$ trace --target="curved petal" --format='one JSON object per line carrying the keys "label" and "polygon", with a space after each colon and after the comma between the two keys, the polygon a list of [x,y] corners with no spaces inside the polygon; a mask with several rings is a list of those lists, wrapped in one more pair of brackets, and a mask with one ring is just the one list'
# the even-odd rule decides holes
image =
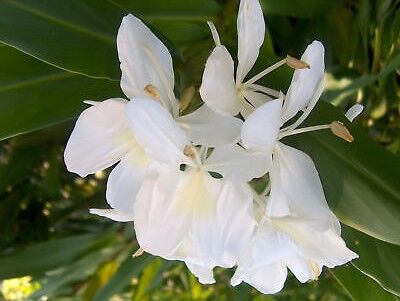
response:
{"label": "curved petal", "polygon": [[123,18],[118,32],[117,39],[118,54],[121,65],[120,65],[122,73],[121,80],[121,87],[125,94],[131,99],[140,96],[149,96],[145,90],[146,86],[151,85],[155,87],[159,94],[159,99],[167,109],[174,114],[177,114],[178,105],[173,92],[174,84],[174,75],[171,55],[166,47],[150,30],[144,23],[133,15],[129,14]]}
{"label": "curved petal", "polygon": [[208,267],[203,266],[190,263],[186,262],[186,265],[191,272],[196,276],[201,284],[211,284],[215,283],[215,280],[213,274],[213,269]]}
{"label": "curved petal", "polygon": [[183,116],[176,119],[177,121],[185,131],[189,139],[195,144],[212,147],[235,144],[240,138],[240,133],[243,122],[237,118],[216,113],[205,105],[204,105],[195,111],[189,114]]}
{"label": "curved petal", "polygon": [[273,155],[272,166],[270,173],[271,185],[271,191],[267,207],[267,212],[270,217],[279,217],[289,215],[291,216],[315,221],[315,224],[319,224],[323,229],[333,227],[340,235],[340,224],[335,216],[328,207],[318,173],[313,162],[310,157],[303,152],[278,142]]}
{"label": "curved petal", "polygon": [[136,98],[127,105],[127,113],[130,126],[135,133],[135,137],[142,147],[143,146],[147,154],[154,159],[164,163],[176,164],[177,165],[187,162],[188,158],[184,156],[183,151],[185,147],[189,142],[184,132],[175,121],[169,112],[161,106],[158,102],[145,98]]}
{"label": "curved petal", "polygon": [[258,0],[241,0],[239,9],[237,22],[238,40],[238,64],[236,76],[236,82],[241,83],[256,61],[259,54],[259,50],[264,41],[265,27],[264,19],[262,9]]}
{"label": "curved petal", "polygon": [[237,93],[234,78],[234,66],[232,58],[227,49],[223,46],[217,46],[213,50],[206,63],[202,79],[202,83],[200,89],[200,94],[202,99],[209,108],[219,113],[233,116],[238,114],[240,106],[237,97]]}
{"label": "curved petal", "polygon": [[99,216],[105,217],[118,222],[128,222],[133,221],[133,217],[132,213],[128,213],[119,211],[115,209],[91,209],[89,210],[91,214],[95,214]]}
{"label": "curved petal", "polygon": [[106,198],[108,203],[112,208],[124,213],[132,215],[135,201],[137,193],[143,181],[145,172],[148,164],[149,159],[142,148],[138,147],[131,150],[111,172],[108,179],[107,183]]}
{"label": "curved petal", "polygon": [[244,147],[248,149],[263,152],[267,154],[271,154],[277,140],[281,119],[282,100],[277,99],[264,104],[247,117],[243,125],[242,130],[241,137]]}
{"label": "curved petal", "polygon": [[238,268],[232,278],[231,284],[235,286],[239,284],[243,281],[247,283],[255,288],[259,291],[264,294],[273,294],[278,292],[282,290],[287,277],[287,270],[286,266],[279,262],[278,263],[261,265],[255,268],[244,271]]}
{"label": "curved petal", "polygon": [[[310,69],[299,69],[295,71],[289,88],[285,100],[282,111],[282,123],[286,122],[297,114],[301,110],[305,109],[313,98],[319,99],[320,94],[315,96],[315,94],[321,81],[323,80],[325,67],[324,60],[324,47],[321,42],[315,41],[308,46],[301,59],[310,65]],[[318,91],[322,94],[322,89]]]}
{"label": "curved petal", "polygon": [[102,102],[97,102],[82,112],[77,121],[65,148],[64,159],[68,170],[76,173],[83,177],[108,167],[114,164],[120,160],[136,142],[129,127],[125,113],[127,101],[120,99],[109,99]]}
{"label": "curved petal", "polygon": [[228,147],[215,148],[210,156],[205,163],[205,168],[210,171],[216,172],[231,180],[241,182],[247,182],[254,178],[262,177],[268,170],[271,163],[271,156],[266,155],[263,153],[248,151],[237,145],[235,145]]}

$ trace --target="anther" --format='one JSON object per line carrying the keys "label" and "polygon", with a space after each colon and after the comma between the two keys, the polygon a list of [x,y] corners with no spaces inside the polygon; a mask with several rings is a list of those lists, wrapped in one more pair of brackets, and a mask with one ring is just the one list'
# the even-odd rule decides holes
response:
{"label": "anther", "polygon": [[286,63],[287,65],[294,69],[310,69],[310,65],[306,62],[288,55],[287,54]]}
{"label": "anther", "polygon": [[131,256],[134,258],[141,256],[144,252],[144,251],[141,247]]}
{"label": "anther", "polygon": [[339,121],[335,121],[330,124],[330,126],[331,132],[336,136],[341,138],[346,141],[351,143],[352,142],[354,141],[354,137],[350,134],[349,130],[345,127],[343,123]]}
{"label": "anther", "polygon": [[188,145],[185,145],[183,152],[185,156],[187,156],[193,158],[195,155],[194,151],[192,146]]}
{"label": "anther", "polygon": [[151,97],[155,99],[159,99],[159,95],[160,96],[158,91],[156,87],[150,84],[149,84],[144,87],[144,91]]}

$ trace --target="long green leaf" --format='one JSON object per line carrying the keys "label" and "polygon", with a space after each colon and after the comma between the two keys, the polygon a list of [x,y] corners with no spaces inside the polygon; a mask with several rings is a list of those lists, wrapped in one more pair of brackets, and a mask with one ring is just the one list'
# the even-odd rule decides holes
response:
{"label": "long green leaf", "polygon": [[112,97],[117,97],[121,95],[118,83],[109,81],[89,78],[58,69],[36,60],[10,47],[2,46],[0,50],[0,70],[3,70],[0,74],[0,140],[19,134],[46,127],[76,117],[84,107],[83,100],[91,99],[96,100],[102,100]]}
{"label": "long green leaf", "polygon": [[376,143],[355,125],[351,124],[331,105],[325,102],[321,101],[307,120],[306,125],[325,124],[335,120],[342,120],[356,139],[352,144],[332,135],[329,130],[294,136],[288,139],[289,144],[301,149],[311,156],[317,166],[327,199],[331,208],[343,223],[378,239],[395,244],[400,244],[400,237],[399,233],[400,225],[400,159],[387,151]]}
{"label": "long green leaf", "polygon": [[384,289],[400,297],[400,267],[397,263],[400,259],[400,246],[390,244],[373,238],[347,227],[343,227],[343,236],[351,249],[359,255],[359,259],[352,261],[353,265],[362,272],[379,283]]}
{"label": "long green leaf", "polygon": [[360,272],[351,265],[344,266],[338,267],[330,271],[336,279],[342,286],[353,301],[365,301],[369,300],[378,301],[396,301],[399,299],[397,297],[389,293],[384,290],[376,283],[371,279]]}
{"label": "long green leaf", "polygon": [[122,10],[104,1],[83,0],[55,1],[48,0],[44,1],[38,0],[0,0],[0,41],[39,59],[62,69],[87,75],[93,77],[119,80],[119,72],[115,41],[116,33],[123,14]]}
{"label": "long green leaf", "polygon": [[29,275],[40,275],[47,271],[66,265],[71,262],[87,250],[109,238],[102,234],[83,234],[60,239],[52,240],[36,244],[28,247],[24,250],[9,255],[5,255],[0,258],[0,279],[14,278]]}

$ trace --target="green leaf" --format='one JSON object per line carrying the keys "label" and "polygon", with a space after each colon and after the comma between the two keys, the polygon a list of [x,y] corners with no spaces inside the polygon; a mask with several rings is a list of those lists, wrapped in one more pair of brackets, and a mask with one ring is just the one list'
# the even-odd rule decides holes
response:
{"label": "green leaf", "polygon": [[376,283],[371,279],[360,272],[351,265],[346,265],[330,270],[336,279],[341,285],[353,301],[364,301],[368,300],[381,301],[395,301],[399,299],[397,297],[385,291]]}
{"label": "green leaf", "polygon": [[397,263],[400,258],[400,246],[395,245],[378,240],[347,227],[343,227],[343,235],[349,247],[359,255],[359,259],[352,261],[352,264],[363,273],[376,281],[386,290],[400,297],[400,267]]}
{"label": "green leaf", "polygon": [[103,234],[85,234],[72,236],[65,238],[53,240],[35,244],[28,247],[24,250],[8,255],[3,255],[0,259],[0,279],[14,278],[29,275],[40,275],[47,271],[57,268],[72,262],[81,254],[108,239],[110,237]]}
{"label": "green leaf", "polygon": [[111,2],[130,12],[138,15],[148,20],[170,20],[203,21],[207,21],[214,18],[220,13],[221,9],[219,5],[213,0],[192,0],[188,1],[176,0],[163,1],[155,0],[138,1],[124,0],[111,0]]}
{"label": "green leaf", "polygon": [[334,212],[343,223],[378,239],[395,244],[400,244],[400,237],[399,233],[400,225],[400,159],[377,144],[355,125],[350,123],[330,104],[321,100],[307,120],[306,125],[326,124],[336,120],[341,120],[351,132],[355,139],[354,143],[348,143],[333,135],[327,130],[293,136],[288,139],[289,144],[304,151],[313,159],[319,173],[329,205]]}
{"label": "green leaf", "polygon": [[309,18],[321,15],[334,8],[342,2],[341,0],[304,0],[300,1],[284,0],[261,0],[265,14],[268,15],[275,15],[295,17],[305,18]]}
{"label": "green leaf", "polygon": [[123,13],[120,9],[106,1],[76,0],[71,0],[63,2],[47,0],[0,0],[0,41],[41,60],[65,70],[83,74],[96,78],[104,78],[118,80],[119,76],[118,62],[115,41],[116,33],[120,23]]}
{"label": "green leaf", "polygon": [[103,100],[112,97],[117,97],[121,95],[118,83],[109,81],[89,78],[58,69],[36,60],[10,47],[2,46],[0,50],[0,68],[1,72],[0,77],[0,140],[16,135],[53,125],[76,117],[84,107],[83,101],[88,99]]}
{"label": "green leaf", "polygon": [[128,257],[119,267],[107,284],[100,289],[94,297],[93,301],[105,301],[109,300],[113,295],[122,291],[131,281],[133,277],[138,277],[145,267],[154,260],[154,257],[145,254],[137,258]]}

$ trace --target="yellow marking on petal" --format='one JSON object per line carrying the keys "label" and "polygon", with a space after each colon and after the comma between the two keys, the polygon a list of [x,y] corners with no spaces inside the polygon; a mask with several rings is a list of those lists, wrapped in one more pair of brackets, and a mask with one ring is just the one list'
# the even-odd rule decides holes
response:
{"label": "yellow marking on petal", "polygon": [[344,124],[338,121],[337,121],[330,123],[330,128],[332,133],[336,136],[341,138],[346,141],[351,143],[352,142],[354,141],[354,137],[352,136],[348,130],[344,125]]}
{"label": "yellow marking on petal", "polygon": [[204,171],[200,170],[194,170],[187,173],[191,173],[178,189],[176,194],[175,201],[179,210],[183,213],[187,214],[191,214],[194,216],[208,216],[212,214],[214,210],[214,203],[215,201],[206,184],[205,180],[207,175]]}
{"label": "yellow marking on petal", "polygon": [[288,55],[287,54],[286,63],[287,65],[294,69],[310,69],[310,65],[306,62],[296,58],[292,57]]}
{"label": "yellow marking on petal", "polygon": [[308,262],[311,268],[313,274],[313,278],[314,280],[318,280],[319,274],[320,274],[320,270],[318,264],[315,262],[311,260],[308,260]]}

